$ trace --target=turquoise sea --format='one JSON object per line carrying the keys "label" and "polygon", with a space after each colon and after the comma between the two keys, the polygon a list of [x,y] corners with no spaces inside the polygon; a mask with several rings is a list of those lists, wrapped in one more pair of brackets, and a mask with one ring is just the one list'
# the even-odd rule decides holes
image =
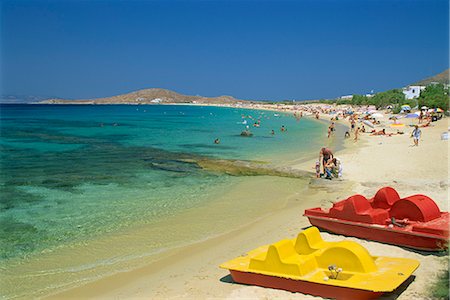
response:
{"label": "turquoise sea", "polygon": [[[20,271],[23,276],[23,265],[46,254],[104,236],[150,224],[208,206],[217,193],[227,192],[249,176],[231,176],[226,172],[204,170],[196,162],[200,160],[248,160],[276,164],[299,158],[310,158],[322,145],[326,131],[326,124],[305,118],[297,121],[293,116],[274,112],[243,109],[179,105],[103,105],[1,105],[0,164],[1,168],[0,183],[0,267],[12,284]],[[183,242],[188,243],[190,239],[203,239],[218,232],[205,230],[193,237],[183,236]],[[4,297],[13,298],[21,294],[2,282]],[[240,133],[248,124],[253,137],[241,137]],[[152,249],[169,245],[152,239]],[[144,253],[126,253],[134,257]],[[279,131],[284,124],[288,132]],[[213,143],[216,138],[220,138],[220,144]],[[260,127],[253,126],[259,119]],[[172,241],[171,246],[177,246],[177,241]]]}

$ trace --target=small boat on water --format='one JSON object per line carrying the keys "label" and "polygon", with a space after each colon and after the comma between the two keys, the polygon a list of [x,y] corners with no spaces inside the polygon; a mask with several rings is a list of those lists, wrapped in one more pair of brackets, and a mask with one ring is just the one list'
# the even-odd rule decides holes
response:
{"label": "small boat on water", "polygon": [[354,195],[346,199],[333,204],[330,209],[323,209],[319,207],[305,210],[304,216],[308,217],[311,224],[327,231],[339,234],[361,238],[427,251],[441,251],[448,248],[449,230],[449,212],[442,212],[432,199],[424,195],[419,194],[401,198],[395,189],[388,186],[380,189],[371,200],[361,195]]}
{"label": "small boat on water", "polygon": [[296,239],[280,241],[270,245],[263,246],[251,251],[247,255],[236,258],[221,265],[221,268],[228,269],[234,281],[240,283],[278,289],[336,299],[375,299],[384,293],[393,291],[409,278],[412,273],[418,268],[419,262],[413,259],[371,256],[365,248],[356,242],[350,241],[327,242],[323,240],[317,227],[311,227],[298,234]]}

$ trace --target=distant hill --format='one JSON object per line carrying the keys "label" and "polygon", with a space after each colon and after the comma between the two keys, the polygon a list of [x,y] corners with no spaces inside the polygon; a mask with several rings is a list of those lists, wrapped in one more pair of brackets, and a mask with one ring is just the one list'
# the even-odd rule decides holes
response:
{"label": "distant hill", "polygon": [[208,97],[183,95],[170,90],[155,88],[151,88],[115,96],[103,98],[73,100],[55,99],[50,99],[40,102],[47,104],[155,104],[162,103],[160,104],[169,103],[193,103],[204,104],[208,103],[213,104],[231,104],[244,101],[236,99],[231,96]]}
{"label": "distant hill", "polygon": [[415,85],[424,86],[428,85],[434,82],[445,84],[449,84],[449,73],[450,69],[448,69],[444,71],[443,72],[436,75],[419,81],[412,84],[410,85]]}
{"label": "distant hill", "polygon": [[49,98],[51,97],[34,96],[28,95],[1,95],[0,98],[0,103],[9,104],[13,104],[32,103],[37,103]]}

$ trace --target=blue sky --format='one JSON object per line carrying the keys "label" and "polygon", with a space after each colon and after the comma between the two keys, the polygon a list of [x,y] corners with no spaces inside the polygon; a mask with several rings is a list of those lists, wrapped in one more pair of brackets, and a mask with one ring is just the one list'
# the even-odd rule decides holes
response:
{"label": "blue sky", "polygon": [[341,95],[382,91],[402,86],[446,70],[449,63],[449,5],[447,0],[419,0],[251,1],[25,1],[1,1],[1,94],[52,96],[72,99],[110,96],[140,89],[156,87],[169,89],[185,94],[210,96],[231,95],[241,99],[268,99],[272,100],[333,98]]}

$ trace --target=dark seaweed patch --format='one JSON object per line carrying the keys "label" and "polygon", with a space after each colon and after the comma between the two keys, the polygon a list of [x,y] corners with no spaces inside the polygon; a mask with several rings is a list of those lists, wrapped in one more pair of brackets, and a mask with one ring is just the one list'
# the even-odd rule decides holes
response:
{"label": "dark seaweed patch", "polygon": [[0,247],[0,257],[3,259],[11,257],[13,254],[17,255],[24,254],[28,253],[34,250],[39,243],[41,239],[46,238],[45,232],[40,231],[32,225],[26,223],[20,222],[16,220],[11,217],[5,218],[0,218],[0,239],[2,242],[2,247]]}
{"label": "dark seaweed patch", "polygon": [[184,144],[178,145],[184,148],[193,149],[223,149],[227,150],[234,149],[238,149],[235,147],[218,144],[202,144],[199,143],[195,144]]}

